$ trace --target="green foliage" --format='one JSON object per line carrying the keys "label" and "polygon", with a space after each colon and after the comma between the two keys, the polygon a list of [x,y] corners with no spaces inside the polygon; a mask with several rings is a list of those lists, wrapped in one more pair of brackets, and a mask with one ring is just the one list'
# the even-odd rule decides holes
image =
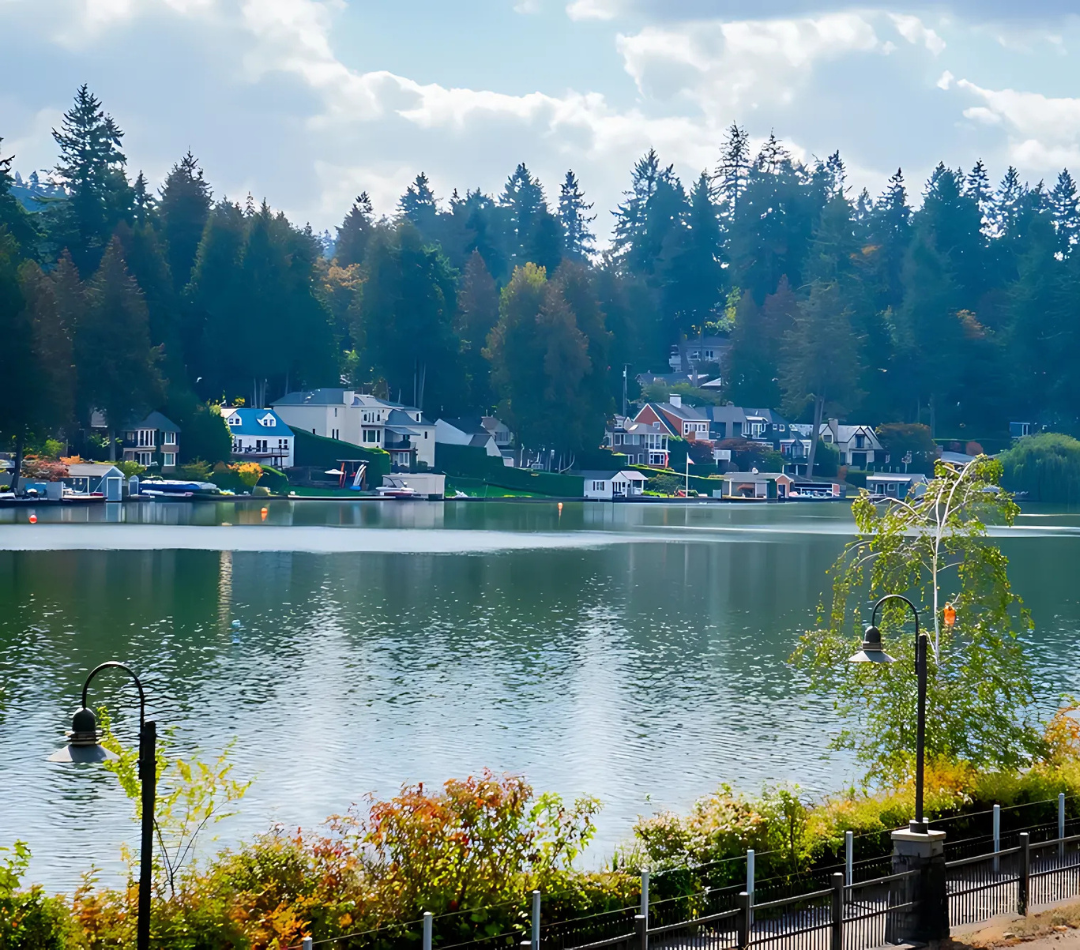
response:
{"label": "green foliage", "polygon": [[932,438],[929,426],[918,424],[889,423],[879,426],[875,432],[886,453],[891,457],[890,465],[897,471],[904,463],[905,457],[910,453],[911,459],[907,466],[908,471],[933,476],[937,454],[937,448]]}
{"label": "green foliage", "polygon": [[[1009,584],[1006,559],[987,535],[986,522],[1011,524],[1018,510],[1010,495],[999,489],[1001,465],[983,455],[962,469],[940,464],[923,497],[878,508],[864,491],[852,506],[860,537],[849,544],[834,566],[832,604],[822,615],[823,628],[805,633],[792,661],[809,675],[814,686],[833,693],[837,710],[849,725],[835,740],[838,747],[853,749],[873,777],[906,775],[914,746],[916,686],[913,670],[915,639],[903,625],[911,619],[892,602],[883,609],[880,620],[889,652],[901,662],[886,666],[846,663],[860,643],[859,623],[866,618],[860,604],[888,593],[906,593],[923,608],[924,622],[932,630],[929,664],[926,749],[931,759],[969,762],[982,767],[1015,767],[1031,760],[1041,745],[1032,722],[1030,669],[1018,634],[1031,628],[1031,618]],[[942,625],[942,609],[947,601],[956,609],[956,626]],[[853,724],[850,717],[859,711],[863,721]]]}
{"label": "green foliage", "polygon": [[184,480],[199,481],[208,481],[210,477],[212,469],[211,464],[201,459],[196,458],[184,465],[179,466],[176,470],[176,478]]}
{"label": "green foliage", "polygon": [[61,950],[75,945],[74,932],[67,909],[61,899],[46,897],[40,887],[35,886],[27,890],[20,889],[21,881],[28,867],[31,854],[25,842],[16,841],[12,848],[0,847],[0,947],[4,950]]}
{"label": "green foliage", "polygon": [[439,444],[436,453],[436,468],[447,475],[479,479],[491,486],[538,495],[554,497],[579,498],[583,496],[583,481],[582,476],[507,467],[500,457],[489,456],[480,447]]}
{"label": "green foliage", "polygon": [[381,482],[382,476],[390,473],[390,456],[385,450],[374,448],[364,448],[340,441],[318,436],[301,429],[292,429],[294,437],[294,458],[296,466],[317,467],[324,470],[335,468],[341,459],[362,459],[368,462],[368,482],[371,487],[377,487]]}
{"label": "green foliage", "polygon": [[647,479],[646,487],[648,491],[663,495],[673,496],[684,487],[684,480],[679,478],[673,474],[657,474]]}
{"label": "green foliage", "polygon": [[1011,491],[1024,492],[1031,501],[1070,504],[1080,503],[1080,441],[1066,435],[1057,433],[1040,433],[1020,440],[1000,457],[1004,483]]}
{"label": "green foliage", "polygon": [[689,383],[681,383],[667,384],[661,381],[657,381],[643,388],[641,392],[641,398],[645,401],[657,403],[667,403],[671,394],[677,394],[682,396],[685,404],[694,405],[725,405],[725,400],[720,393],[702,389],[693,386]]}
{"label": "green foliage", "polygon": [[119,460],[113,464],[124,474],[125,478],[141,475],[148,469],[133,460]]}
{"label": "green foliage", "polygon": [[813,475],[823,477],[835,477],[839,472],[840,454],[839,449],[834,445],[818,439],[817,444],[817,453],[814,463]]}

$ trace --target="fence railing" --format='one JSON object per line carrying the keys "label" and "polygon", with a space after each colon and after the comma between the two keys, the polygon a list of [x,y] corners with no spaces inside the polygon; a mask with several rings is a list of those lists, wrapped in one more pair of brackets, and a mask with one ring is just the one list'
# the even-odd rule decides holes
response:
{"label": "fence railing", "polygon": [[[916,871],[892,872],[891,854],[852,860],[851,835],[847,836],[846,863],[787,877],[753,881],[753,852],[747,857],[747,881],[649,899],[649,874],[642,875],[642,904],[570,919],[541,922],[538,891],[520,902],[521,930],[502,933],[468,933],[464,927],[452,933],[452,913],[435,918],[425,913],[423,920],[304,944],[352,950],[522,950],[761,950],[870,950],[890,944],[916,910]],[[978,923],[1003,914],[1025,914],[1029,908],[1080,896],[1080,818],[1065,819],[1063,796],[1057,800],[1057,821],[1045,821],[1021,831],[1002,825],[1000,809],[961,818],[978,821],[990,833],[945,842],[944,887],[949,923],[953,926]],[[1023,806],[1034,812],[1054,801]]]}

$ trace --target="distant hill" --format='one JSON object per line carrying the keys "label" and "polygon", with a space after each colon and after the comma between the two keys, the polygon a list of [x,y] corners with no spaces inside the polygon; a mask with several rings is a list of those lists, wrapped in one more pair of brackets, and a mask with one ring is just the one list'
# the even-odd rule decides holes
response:
{"label": "distant hill", "polygon": [[25,180],[18,171],[14,173],[14,183],[11,188],[11,194],[29,211],[34,212],[42,210],[44,206],[43,200],[63,198],[67,196],[67,191],[65,187],[52,181],[48,174],[34,171]]}

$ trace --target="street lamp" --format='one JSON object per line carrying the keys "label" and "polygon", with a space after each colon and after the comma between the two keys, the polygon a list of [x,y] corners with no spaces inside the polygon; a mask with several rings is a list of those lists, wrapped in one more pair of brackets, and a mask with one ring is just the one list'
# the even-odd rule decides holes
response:
{"label": "street lamp", "polygon": [[128,673],[138,689],[140,705],[139,757],[138,763],[141,788],[141,829],[140,872],[137,925],[137,950],[150,950],[150,917],[156,773],[156,723],[145,719],[145,694],[140,680],[132,670],[120,662],[110,661],[95,667],[88,675],[83,685],[81,708],[74,713],[68,745],[48,757],[49,761],[70,764],[98,763],[117,757],[99,744],[99,735],[95,713],[87,707],[88,687],[96,674],[105,669],[118,668]]}
{"label": "street lamp", "polygon": [[871,623],[866,629],[860,651],[850,658],[848,662],[887,664],[897,662],[883,648],[880,629],[876,626],[877,613],[883,604],[891,600],[903,601],[911,610],[915,619],[916,652],[915,665],[918,688],[916,754],[915,817],[909,824],[909,832],[924,833],[929,830],[923,819],[923,799],[925,740],[925,712],[927,692],[927,654],[929,638],[926,633],[920,632],[918,611],[912,601],[900,594],[888,594],[878,600],[872,609]]}

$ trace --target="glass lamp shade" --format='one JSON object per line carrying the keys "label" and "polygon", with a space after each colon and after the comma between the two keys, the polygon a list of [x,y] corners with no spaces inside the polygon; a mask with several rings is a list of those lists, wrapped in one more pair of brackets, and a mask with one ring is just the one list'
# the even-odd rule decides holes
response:
{"label": "glass lamp shade", "polygon": [[871,625],[866,628],[864,635],[864,639],[859,652],[849,658],[849,662],[888,664],[895,662],[894,658],[884,651],[882,644],[880,630],[875,626]]}
{"label": "glass lamp shade", "polygon": [[68,745],[48,756],[48,761],[69,764],[83,764],[98,763],[117,758],[118,757],[100,745],[98,732],[96,726],[96,718],[91,710],[83,708],[74,713]]}

